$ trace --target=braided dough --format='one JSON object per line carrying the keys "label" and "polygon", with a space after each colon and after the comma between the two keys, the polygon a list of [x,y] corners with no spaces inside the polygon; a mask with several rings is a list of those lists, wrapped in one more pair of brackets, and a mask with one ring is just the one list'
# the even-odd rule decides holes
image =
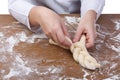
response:
{"label": "braided dough", "polygon": [[[73,57],[76,62],[77,62],[82,66],[86,68],[91,70],[95,70],[95,69],[100,67],[100,64],[97,63],[96,59],[91,56],[88,52],[85,46],[85,42],[86,38],[85,35],[82,35],[81,40],[79,42],[73,43],[72,42],[67,36],[66,39],[67,40],[71,43],[72,43],[71,47],[70,48],[71,52],[73,53]],[[53,44],[61,47],[66,49],[70,49],[69,48],[63,46],[56,43],[51,39],[49,41],[50,44]]]}

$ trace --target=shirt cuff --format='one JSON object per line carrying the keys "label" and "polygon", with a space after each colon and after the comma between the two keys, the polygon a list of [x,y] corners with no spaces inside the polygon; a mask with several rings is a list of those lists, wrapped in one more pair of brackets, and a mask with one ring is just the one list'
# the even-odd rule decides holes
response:
{"label": "shirt cuff", "polygon": [[[32,5],[32,4],[26,1],[23,1],[23,0],[19,0],[13,3],[9,4],[8,8],[9,8],[9,11],[12,16],[20,22],[25,25],[31,30],[32,30],[30,26],[29,17],[28,18],[30,11],[35,5]],[[19,5],[19,4],[22,4],[22,5]],[[18,3],[19,3],[19,4]],[[22,6],[23,5],[23,6]]]}
{"label": "shirt cuff", "polygon": [[92,1],[86,0],[80,0],[82,1],[81,4],[81,17],[83,17],[85,13],[89,10],[94,10],[97,14],[97,16],[96,21],[98,19],[102,11],[105,4],[105,0],[90,0]]}

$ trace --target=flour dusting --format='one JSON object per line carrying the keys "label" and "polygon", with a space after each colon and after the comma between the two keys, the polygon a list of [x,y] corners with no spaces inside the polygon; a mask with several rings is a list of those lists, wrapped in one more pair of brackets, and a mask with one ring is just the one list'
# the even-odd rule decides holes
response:
{"label": "flour dusting", "polygon": [[88,80],[87,77],[88,76],[90,75],[87,71],[83,69],[82,71],[84,72],[83,79],[84,80]]}
{"label": "flour dusting", "polygon": [[6,45],[5,50],[9,52],[13,52],[13,49],[16,43],[17,45],[18,41],[19,40],[17,40],[12,36],[8,38],[7,38],[5,42],[6,42]]}
{"label": "flour dusting", "polygon": [[3,37],[4,35],[1,31],[0,33],[0,37]]}
{"label": "flour dusting", "polygon": [[22,60],[21,56],[19,55],[14,56],[15,59],[12,63],[11,68],[10,66],[10,71],[6,76],[5,74],[4,79],[10,79],[11,77],[20,76],[29,75],[29,73],[33,72],[31,68],[26,66],[27,62]]}
{"label": "flour dusting", "polygon": [[[105,27],[98,24],[96,24],[97,33],[98,37],[95,42],[95,50],[92,54],[92,52],[90,52],[99,62],[102,66],[101,67],[98,71],[91,71],[84,69],[81,70],[83,73],[82,77],[79,76],[79,78],[75,76],[69,75],[70,70],[69,72],[68,70],[68,75],[64,75],[65,67],[65,66],[60,64],[64,63],[60,59],[61,63],[57,63],[57,61],[53,61],[49,62],[48,63],[50,66],[46,66],[46,64],[45,63],[41,65],[40,63],[42,63],[42,59],[38,59],[40,58],[37,56],[41,56],[34,51],[30,53],[33,53],[31,54],[25,54],[26,51],[30,52],[28,48],[25,52],[24,48],[34,45],[37,47],[39,47],[39,42],[36,42],[37,39],[41,40],[44,38],[48,38],[43,34],[38,33],[36,34],[27,34],[29,33],[27,29],[26,31],[26,28],[21,28],[20,23],[16,22],[9,26],[6,26],[0,27],[1,28],[0,35],[0,61],[1,65],[0,76],[0,80],[1,78],[4,80],[10,80],[13,78],[18,78],[18,80],[28,80],[28,78],[34,78],[35,80],[39,80],[38,77],[39,77],[44,80],[44,78],[47,80],[49,79],[64,80],[94,80],[99,79],[96,77],[102,76],[102,79],[100,80],[119,80],[120,78],[119,66],[120,64],[118,63],[117,63],[120,57],[120,32],[119,34],[120,26],[120,20],[112,20],[115,25],[112,29],[115,29],[115,31],[110,31]],[[78,24],[81,18],[65,16],[65,24],[69,26],[73,26]],[[61,66],[55,66],[53,63],[54,62],[60,65]],[[16,50],[23,50],[23,53],[18,51]],[[49,76],[49,78],[47,78],[42,76]],[[7,31],[11,29],[13,32]],[[108,51],[109,49],[111,53],[107,53]],[[76,67],[72,67],[73,71],[74,69]],[[35,47],[33,50],[37,50]],[[20,43],[22,45],[19,47]],[[42,48],[45,48],[43,45]],[[70,68],[68,65],[67,68]],[[53,58],[52,56],[49,57]],[[51,65],[49,64],[53,64],[54,65]],[[24,42],[25,46],[23,44]],[[111,55],[111,57],[108,56]],[[100,53],[102,54],[97,54]],[[45,56],[44,54],[43,57]]]}
{"label": "flour dusting", "polygon": [[72,17],[66,16],[65,19],[67,23],[72,24],[78,24],[80,21],[80,16],[79,18],[75,17]]}
{"label": "flour dusting", "polygon": [[[43,34],[33,34],[29,36],[23,31],[19,31],[21,32],[15,33],[14,34],[10,36],[6,36],[7,32],[0,32],[0,62],[4,64],[2,65],[5,67],[9,68],[9,72],[5,72],[7,71],[3,69],[4,70],[0,70],[1,71],[0,73],[3,74],[4,74],[3,77],[4,80],[9,80],[13,77],[20,77],[22,78],[24,76],[28,76],[30,73],[37,72],[37,69],[33,68],[29,66],[26,65],[28,65],[28,61],[23,61],[25,60],[21,57],[23,57],[20,53],[16,53],[14,50],[15,46],[16,46],[21,42],[27,42],[25,43],[30,44],[35,43],[35,39],[40,39],[45,38],[47,37]],[[3,28],[5,29],[6,28],[12,28],[12,26],[4,26]],[[12,61],[10,64],[9,61]],[[6,64],[3,63],[8,63]]]}
{"label": "flour dusting", "polygon": [[119,80],[120,79],[120,75],[115,75],[113,76],[102,80]]}
{"label": "flour dusting", "polygon": [[114,24],[115,23],[116,24],[115,27],[116,30],[120,30],[120,20],[112,20]]}

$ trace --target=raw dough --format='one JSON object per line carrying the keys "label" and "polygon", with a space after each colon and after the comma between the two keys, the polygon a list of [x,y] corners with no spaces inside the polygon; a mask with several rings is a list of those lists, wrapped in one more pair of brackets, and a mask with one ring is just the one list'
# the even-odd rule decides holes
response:
{"label": "raw dough", "polygon": [[[91,70],[95,70],[95,69],[100,67],[100,64],[97,63],[96,59],[91,56],[88,52],[85,46],[85,42],[86,38],[85,35],[82,35],[81,40],[79,42],[73,43],[72,42],[67,36],[66,39],[67,40],[72,43],[71,47],[70,48],[71,52],[73,53],[73,57],[75,61],[76,61],[82,66],[86,68]],[[51,39],[49,41],[50,44],[53,44],[61,47],[66,49],[70,49],[69,48],[63,46],[56,43]]]}

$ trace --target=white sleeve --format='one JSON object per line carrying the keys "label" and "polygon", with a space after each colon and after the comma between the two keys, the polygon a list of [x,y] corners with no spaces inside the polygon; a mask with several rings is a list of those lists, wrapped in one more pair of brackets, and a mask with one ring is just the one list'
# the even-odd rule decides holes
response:
{"label": "white sleeve", "polygon": [[81,17],[84,16],[85,13],[89,10],[94,10],[97,14],[97,18],[96,18],[97,20],[100,15],[102,11],[105,4],[105,0],[81,0]]}
{"label": "white sleeve", "polygon": [[29,18],[28,20],[29,13],[32,7],[34,7],[34,5],[30,3],[25,0],[8,0],[8,8],[11,15],[20,22],[24,24],[30,29],[31,29],[30,27]]}

